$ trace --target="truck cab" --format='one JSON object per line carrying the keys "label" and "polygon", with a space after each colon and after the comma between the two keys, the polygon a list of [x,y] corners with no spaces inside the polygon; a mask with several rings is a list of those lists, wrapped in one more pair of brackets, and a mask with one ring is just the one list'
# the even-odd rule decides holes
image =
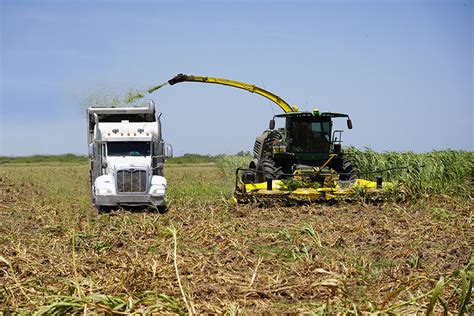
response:
{"label": "truck cab", "polygon": [[166,158],[172,156],[172,147],[164,142],[162,137],[160,117],[161,113],[156,112],[154,102],[150,101],[146,107],[122,107],[118,108],[104,107],[91,107],[87,109],[88,125],[88,136],[92,201],[99,210],[120,205],[129,206],[141,206],[152,205],[162,212],[166,207],[165,198],[167,183],[164,173],[164,163]]}

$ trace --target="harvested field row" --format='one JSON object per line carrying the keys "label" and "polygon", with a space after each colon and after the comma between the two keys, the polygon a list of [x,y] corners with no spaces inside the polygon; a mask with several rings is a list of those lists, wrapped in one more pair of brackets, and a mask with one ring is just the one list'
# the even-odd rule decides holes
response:
{"label": "harvested field row", "polygon": [[212,164],[200,165],[171,165],[167,167],[170,190],[171,210],[164,215],[141,210],[119,210],[109,214],[98,215],[90,205],[86,164],[52,164],[12,164],[2,166],[0,174],[0,270],[0,308],[4,313],[38,311],[45,314],[72,312],[141,312],[164,311],[180,313],[192,312],[245,313],[307,312],[322,313],[381,311],[398,313],[423,312],[432,308],[440,312],[445,309],[452,313],[468,309],[472,293],[472,248],[474,241],[472,222],[472,200],[436,196],[403,204],[391,203],[372,205],[362,203],[259,208],[251,205],[235,206],[226,203],[225,198],[231,191],[232,186],[223,169]]}

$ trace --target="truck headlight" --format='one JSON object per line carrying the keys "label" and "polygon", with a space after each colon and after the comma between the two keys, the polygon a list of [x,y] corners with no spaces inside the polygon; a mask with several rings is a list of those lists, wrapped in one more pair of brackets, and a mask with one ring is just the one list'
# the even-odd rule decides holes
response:
{"label": "truck headlight", "polygon": [[99,195],[105,195],[111,193],[111,190],[107,188],[101,188],[96,190],[98,196]]}
{"label": "truck headlight", "polygon": [[156,188],[151,191],[151,195],[164,195],[165,193],[165,189],[163,188]]}

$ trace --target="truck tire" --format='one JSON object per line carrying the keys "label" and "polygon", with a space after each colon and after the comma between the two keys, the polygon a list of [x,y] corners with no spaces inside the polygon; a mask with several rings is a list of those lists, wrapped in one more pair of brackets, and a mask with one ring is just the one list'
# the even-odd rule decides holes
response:
{"label": "truck tire", "polygon": [[100,214],[110,213],[113,208],[112,206],[106,206],[100,205],[102,206],[95,206],[99,215]]}
{"label": "truck tire", "polygon": [[160,206],[156,206],[156,208],[159,214],[163,214],[167,213],[169,209],[167,205],[158,205]]}

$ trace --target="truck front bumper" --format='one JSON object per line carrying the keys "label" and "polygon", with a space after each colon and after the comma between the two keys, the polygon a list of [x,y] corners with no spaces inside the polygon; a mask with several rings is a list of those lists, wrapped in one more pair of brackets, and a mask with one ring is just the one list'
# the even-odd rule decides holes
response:
{"label": "truck front bumper", "polygon": [[165,206],[165,195],[157,195],[157,196],[146,194],[122,194],[120,195],[96,195],[94,203],[97,206],[116,206],[120,205],[129,206],[151,205],[160,206]]}

